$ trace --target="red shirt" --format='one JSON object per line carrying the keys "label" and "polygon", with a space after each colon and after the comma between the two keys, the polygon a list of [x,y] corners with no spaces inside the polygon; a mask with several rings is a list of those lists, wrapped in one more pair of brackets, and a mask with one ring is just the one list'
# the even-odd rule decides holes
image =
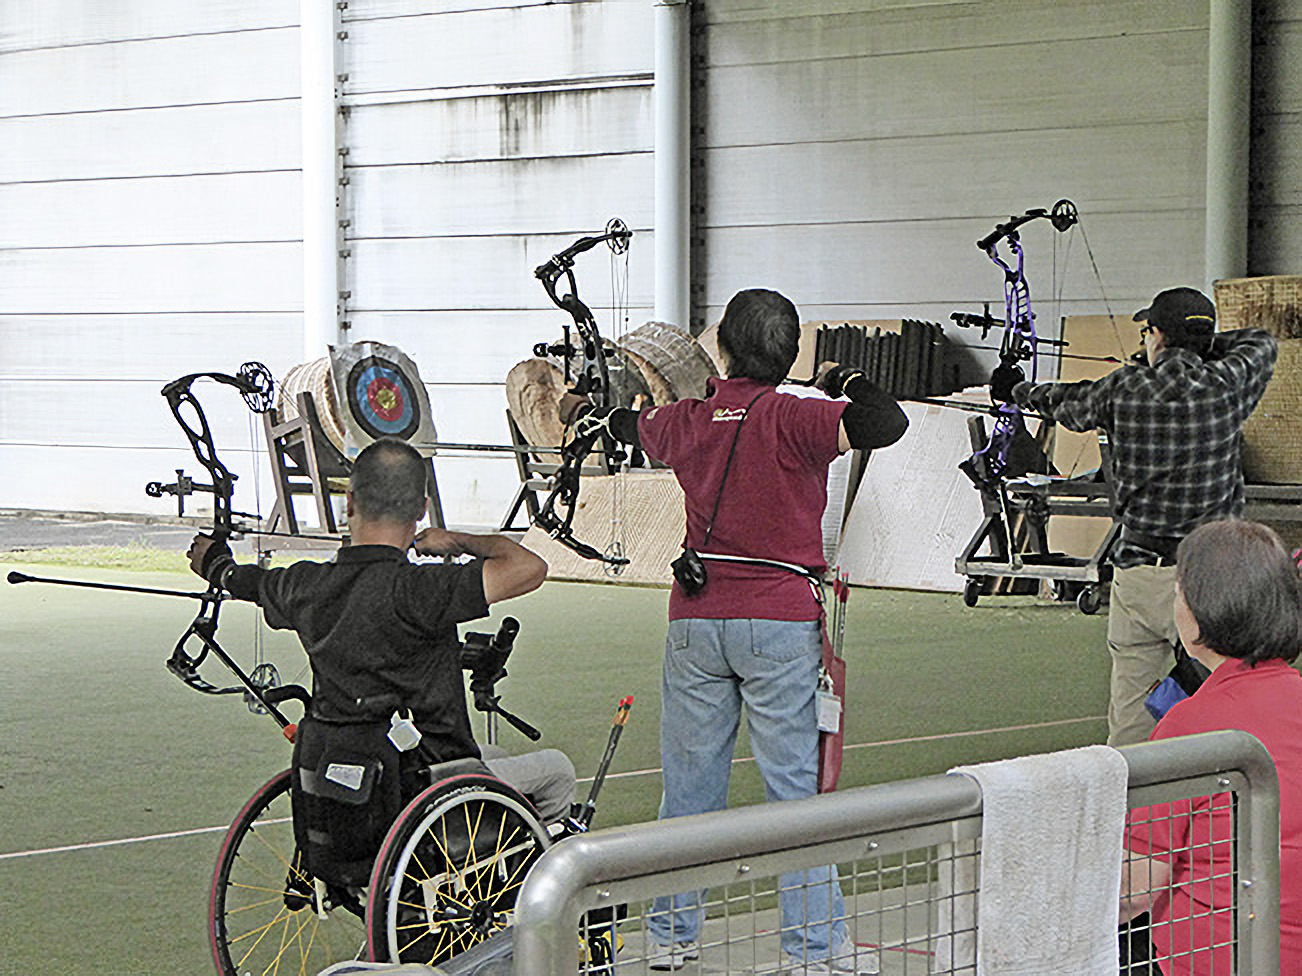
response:
{"label": "red shirt", "polygon": [[[1159,723],[1150,738],[1154,740],[1224,729],[1241,729],[1257,737],[1272,755],[1279,775],[1281,848],[1280,858],[1281,973],[1302,973],[1302,675],[1286,662],[1274,658],[1252,667],[1232,658],[1217,668],[1193,696],[1175,706]],[[1172,895],[1154,904],[1152,940],[1160,956],[1176,955],[1173,961],[1162,962],[1163,973],[1198,976],[1231,973],[1232,897],[1231,887],[1232,817],[1228,793],[1137,809],[1129,814],[1127,849],[1172,863]]]}
{"label": "red shirt", "polygon": [[[828,466],[838,455],[839,425],[847,402],[791,396],[749,378],[713,380],[706,400],[687,399],[641,412],[638,430],[644,452],[673,468],[686,499],[686,544],[700,551],[772,559],[796,564],[821,573],[825,568],[821,522],[827,499]],[[670,597],[669,618],[752,618],[793,621],[818,619],[821,613],[808,582],[798,575],[778,569],[707,560],[708,582],[700,594],[687,598],[675,583]],[[721,495],[719,490],[735,435],[737,448]],[[708,546],[704,541],[717,496],[720,500]],[[739,434],[737,424],[754,399]]]}

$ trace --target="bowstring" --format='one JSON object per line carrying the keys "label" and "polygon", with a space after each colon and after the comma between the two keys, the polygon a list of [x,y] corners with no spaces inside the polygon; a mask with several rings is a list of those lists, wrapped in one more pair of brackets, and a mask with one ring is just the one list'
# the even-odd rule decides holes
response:
{"label": "bowstring", "polygon": [[[1079,228],[1095,280],[1098,286],[1100,296],[1103,301],[1117,344],[1117,356],[1124,361],[1126,357],[1125,345],[1114,313],[1094,254],[1083,221],[1079,221],[1074,229]],[[1069,478],[1074,476],[1081,462],[1082,455],[1078,454],[1068,475]]]}
{"label": "bowstring", "polygon": [[1118,344],[1118,356],[1124,360],[1126,355],[1124,343],[1114,314],[1106,293],[1103,281],[1083,223],[1076,225],[1080,227],[1081,233],[1096,281]]}
{"label": "bowstring", "polygon": [[[615,353],[627,375],[630,365],[623,345],[628,329],[629,248],[625,247],[621,253],[612,249],[610,254],[611,316],[610,332]],[[627,448],[617,470],[611,494],[611,512],[610,541],[606,554],[622,558],[625,554],[624,520],[627,498],[627,478],[630,465],[631,449]],[[604,572],[609,576],[619,576],[624,566],[607,563]]]}
{"label": "bowstring", "polygon": [[[264,526],[261,509],[261,474],[260,457],[257,448],[257,436],[254,413],[247,410],[247,418],[254,498],[254,512],[259,530]],[[257,674],[266,663],[266,652],[264,640],[264,616],[260,609],[252,618],[253,667],[249,674]],[[271,550],[257,552],[259,566],[270,562]],[[257,711],[257,702],[249,702],[250,710]]]}

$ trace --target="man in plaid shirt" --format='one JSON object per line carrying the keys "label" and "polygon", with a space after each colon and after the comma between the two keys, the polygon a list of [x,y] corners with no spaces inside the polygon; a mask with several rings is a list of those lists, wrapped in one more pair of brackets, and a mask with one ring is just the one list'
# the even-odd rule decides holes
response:
{"label": "man in plaid shirt", "polygon": [[1156,723],[1143,704],[1151,687],[1169,671],[1178,638],[1174,622],[1175,552],[1180,540],[1201,524],[1242,514],[1241,427],[1263,395],[1274,368],[1278,345],[1268,333],[1254,328],[1216,334],[1213,302],[1194,288],[1175,288],[1159,293],[1149,307],[1136,313],[1148,363],[1129,363],[1099,380],[1070,383],[1020,383],[1020,370],[1001,367],[992,378],[992,396],[1033,410],[1073,431],[1104,430],[1110,438],[1115,515],[1124,528],[1111,558],[1115,568],[1110,599],[1108,642],[1112,657],[1108,745],[1122,745],[1146,740]]}

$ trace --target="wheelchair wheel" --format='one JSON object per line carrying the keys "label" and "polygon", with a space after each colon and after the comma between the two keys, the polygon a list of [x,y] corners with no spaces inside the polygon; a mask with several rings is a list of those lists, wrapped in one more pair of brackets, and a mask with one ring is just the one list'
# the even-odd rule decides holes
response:
{"label": "wheelchair wheel", "polygon": [[209,934],[217,971],[225,976],[316,973],[332,963],[359,958],[366,946],[362,906],[352,893],[331,887],[318,894],[313,879],[300,868],[291,819],[289,770],[272,778],[251,797],[228,830],[219,854],[211,892]]}
{"label": "wheelchair wheel", "polygon": [[371,878],[366,920],[371,958],[378,961],[436,963],[462,953],[510,924],[517,893],[531,864],[550,845],[550,837],[526,799],[500,780],[481,775],[464,775],[433,784],[414,799],[394,823],[381,847]]}

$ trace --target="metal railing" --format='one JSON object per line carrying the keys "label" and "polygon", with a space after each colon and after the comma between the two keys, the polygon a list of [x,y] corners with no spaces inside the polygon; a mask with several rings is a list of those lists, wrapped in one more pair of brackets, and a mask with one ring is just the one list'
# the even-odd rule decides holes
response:
{"label": "metal railing", "polygon": [[[791,960],[777,948],[782,934],[776,907],[780,876],[838,864],[855,958],[849,961],[851,971],[894,973],[971,972],[970,966],[940,959],[935,949],[940,938],[955,935],[952,913],[947,927],[941,903],[956,893],[938,881],[954,868],[954,850],[978,859],[982,806],[979,786],[967,776],[939,775],[814,797],[606,830],[567,839],[548,851],[530,873],[516,904],[513,962],[517,976],[575,976],[576,962],[594,972],[646,970],[654,947],[645,927],[653,915],[651,899],[689,890],[714,889],[702,912],[706,921],[687,972],[792,970]],[[1279,797],[1275,766],[1264,746],[1246,732],[1224,731],[1122,748],[1128,767],[1129,809],[1228,793],[1232,798],[1232,878],[1233,904],[1217,909],[1226,912],[1237,973],[1278,972],[1279,932]],[[591,920],[626,904],[628,917],[606,933],[624,947],[611,963],[577,948],[599,934]],[[826,872],[803,895],[828,890]]]}

